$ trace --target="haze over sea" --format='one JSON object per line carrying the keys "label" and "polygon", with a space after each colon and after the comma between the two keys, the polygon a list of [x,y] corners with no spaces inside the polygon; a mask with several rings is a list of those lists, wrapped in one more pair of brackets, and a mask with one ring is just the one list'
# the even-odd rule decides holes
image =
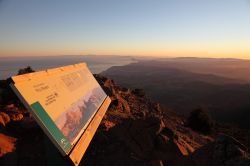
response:
{"label": "haze over sea", "polygon": [[128,64],[134,62],[133,58],[129,56],[102,56],[94,55],[74,56],[70,55],[72,56],[52,56],[30,57],[0,57],[0,79],[5,79],[11,76],[16,75],[19,69],[24,67],[31,66],[35,71],[44,70],[50,68],[74,64],[82,62],[86,62],[88,66],[92,73],[99,73],[107,69],[112,66],[119,66]]}

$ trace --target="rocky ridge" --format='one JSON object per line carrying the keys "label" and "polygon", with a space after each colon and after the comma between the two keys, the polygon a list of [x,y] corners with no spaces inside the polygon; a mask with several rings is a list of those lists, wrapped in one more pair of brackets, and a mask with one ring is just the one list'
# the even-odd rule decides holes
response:
{"label": "rocky ridge", "polygon": [[[225,166],[234,165],[250,165],[250,156],[248,152],[248,148],[234,138],[225,134],[205,135],[196,132],[185,126],[185,119],[168,110],[162,109],[159,103],[152,102],[142,89],[129,89],[120,87],[112,80],[106,78],[99,75],[94,75],[104,90],[111,98],[112,102],[95,135],[80,165],[131,165],[160,166],[169,165],[202,166],[221,165]],[[44,139],[47,139],[28,111],[19,103],[15,96],[8,87],[6,80],[0,83],[0,142],[0,165],[35,165],[47,165],[45,152]]]}

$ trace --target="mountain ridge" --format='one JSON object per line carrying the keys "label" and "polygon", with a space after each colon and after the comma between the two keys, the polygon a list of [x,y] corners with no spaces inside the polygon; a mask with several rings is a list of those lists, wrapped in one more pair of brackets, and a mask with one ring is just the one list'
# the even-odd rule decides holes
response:
{"label": "mountain ridge", "polygon": [[[149,96],[154,100],[159,102],[164,106],[181,114],[188,115],[189,112],[194,109],[201,106],[207,108],[216,120],[222,120],[225,122],[231,122],[245,128],[250,128],[250,123],[242,123],[237,119],[240,119],[238,111],[248,112],[250,105],[248,98],[250,98],[250,84],[237,80],[237,81],[217,76],[210,77],[210,75],[189,72],[189,71],[169,67],[168,65],[162,62],[150,64],[152,61],[140,62],[118,67],[113,67],[100,74],[113,79],[120,85],[130,88],[143,88]],[[250,114],[244,114],[245,116],[250,118]]]}
{"label": "mountain ridge", "polygon": [[[217,125],[213,134],[209,135],[205,135],[194,131],[185,125],[185,118],[177,116],[174,112],[161,108],[160,104],[152,101],[142,89],[131,89],[120,86],[110,79],[96,74],[95,77],[104,90],[110,97],[112,102],[97,131],[80,165],[134,165],[159,166],[176,165],[195,166],[201,165],[205,166],[214,165],[249,165],[250,159],[249,154],[247,150],[250,144],[248,143],[249,135],[239,129],[229,129],[232,127]],[[48,139],[41,130],[30,114],[17,99],[11,90],[5,87],[9,84],[3,80],[0,89],[5,92],[4,100],[0,100],[1,109],[0,118],[0,140],[5,141],[0,143],[0,165],[34,165],[35,162],[37,166],[43,165],[47,165],[44,139]],[[231,147],[228,149],[223,147]],[[8,93],[8,98],[5,97]],[[244,142],[244,145],[239,142]]]}

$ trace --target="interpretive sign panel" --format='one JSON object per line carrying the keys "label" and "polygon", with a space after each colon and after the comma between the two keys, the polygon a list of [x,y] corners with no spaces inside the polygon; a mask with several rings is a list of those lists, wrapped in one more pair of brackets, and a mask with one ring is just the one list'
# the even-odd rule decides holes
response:
{"label": "interpretive sign panel", "polygon": [[[57,147],[63,155],[70,155],[77,144],[87,129],[96,131],[101,119],[105,113],[110,101],[110,100],[95,79],[85,63],[78,64],[32,73],[12,77],[13,83],[12,87],[16,93],[25,105],[32,113],[35,118],[45,132]],[[102,110],[102,114],[98,116],[98,120],[93,120],[104,103],[106,100],[105,111]],[[88,129],[92,121],[96,123]],[[73,156],[74,160],[79,160],[79,153],[77,158]],[[84,150],[85,151],[87,147],[90,141],[88,141],[87,145],[83,145],[86,147]],[[73,161],[76,164],[80,161]],[[87,139],[92,139],[93,135]],[[77,150],[82,150],[79,146]],[[84,144],[84,142],[80,143]]]}

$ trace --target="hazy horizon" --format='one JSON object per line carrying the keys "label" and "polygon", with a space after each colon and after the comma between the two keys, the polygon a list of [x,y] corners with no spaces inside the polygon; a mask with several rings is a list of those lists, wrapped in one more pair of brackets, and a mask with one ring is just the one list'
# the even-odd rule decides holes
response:
{"label": "hazy horizon", "polygon": [[250,60],[250,56],[249,58],[233,57],[218,57],[194,56],[162,56],[144,55],[111,55],[89,54],[85,54],[81,55],[25,55],[17,56],[19,55],[7,56],[1,56],[0,54],[0,58],[8,59],[8,58],[12,59],[13,58],[42,58],[49,57],[47,58],[54,57],[89,57],[93,58],[98,57],[122,57],[139,58],[147,58],[156,60],[163,59],[167,59],[182,58],[186,58],[209,59],[229,59],[242,60],[246,60],[246,61]]}
{"label": "hazy horizon", "polygon": [[183,0],[171,1],[132,0],[124,1],[115,0],[99,1],[76,1],[70,2],[65,0],[57,1],[38,1],[26,0],[22,1],[14,0],[0,0],[0,18],[1,22],[0,31],[0,57],[7,56],[39,56],[84,55],[94,54],[101,55],[141,56],[164,57],[198,57],[221,58],[231,58],[250,59],[250,5],[249,0],[242,0],[236,1],[232,0],[212,1]]}

